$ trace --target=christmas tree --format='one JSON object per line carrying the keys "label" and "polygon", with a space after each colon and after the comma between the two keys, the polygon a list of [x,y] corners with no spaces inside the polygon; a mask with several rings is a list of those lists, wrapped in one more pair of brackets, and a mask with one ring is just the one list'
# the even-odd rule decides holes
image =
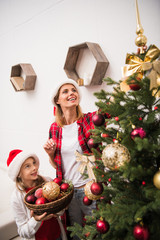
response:
{"label": "christmas tree", "polygon": [[94,119],[95,128],[91,132],[91,140],[93,141],[88,144],[91,149],[95,159],[93,166],[90,170],[94,172],[95,178],[85,188],[86,197],[83,204],[89,205],[93,200],[97,200],[97,210],[94,210],[92,216],[85,216],[85,222],[83,228],[77,224],[69,228],[72,232],[71,235],[76,235],[83,240],[100,239],[111,240],[160,240],[160,169],[160,100],[160,62],[159,58],[160,54],[160,50],[154,45],[146,46],[147,39],[143,34],[143,29],[140,23],[138,8],[136,4],[137,22],[137,32],[136,45],[139,47],[137,53],[127,54],[126,61],[127,65],[123,67],[124,73],[123,78],[118,82],[108,78],[104,79],[107,85],[113,85],[113,91],[109,92],[102,90],[94,94],[99,100],[95,103],[99,109]]}

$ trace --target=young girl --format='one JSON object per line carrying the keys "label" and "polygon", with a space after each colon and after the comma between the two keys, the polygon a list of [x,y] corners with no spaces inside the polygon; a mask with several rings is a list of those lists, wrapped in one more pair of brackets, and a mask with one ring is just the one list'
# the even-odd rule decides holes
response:
{"label": "young girl", "polygon": [[[66,240],[65,233],[61,222],[57,215],[51,214],[47,215],[46,212],[41,215],[35,215],[33,211],[31,211],[25,206],[24,201],[24,197],[27,192],[28,191],[46,181],[51,181],[51,179],[47,179],[39,175],[38,176],[39,163],[39,159],[36,154],[27,152],[17,149],[11,151],[7,160],[8,172],[9,177],[16,183],[16,187],[12,195],[11,199],[11,203],[15,220],[18,228],[18,233],[23,240],[29,239],[42,240]],[[61,230],[62,232],[62,239],[61,236]]]}

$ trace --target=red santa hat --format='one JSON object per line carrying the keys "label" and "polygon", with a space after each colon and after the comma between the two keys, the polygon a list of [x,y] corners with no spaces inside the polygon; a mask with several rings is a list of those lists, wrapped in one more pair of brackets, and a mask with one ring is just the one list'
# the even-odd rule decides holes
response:
{"label": "red santa hat", "polygon": [[20,171],[20,169],[25,160],[30,157],[33,157],[38,163],[39,165],[39,159],[35,153],[31,153],[27,152],[17,149],[13,150],[9,153],[9,156],[7,160],[8,172],[8,176],[14,181],[16,181],[16,179]]}

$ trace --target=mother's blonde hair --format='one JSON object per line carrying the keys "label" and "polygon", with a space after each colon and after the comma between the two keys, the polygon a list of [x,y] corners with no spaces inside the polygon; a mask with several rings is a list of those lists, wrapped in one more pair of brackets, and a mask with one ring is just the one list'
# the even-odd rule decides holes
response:
{"label": "mother's blonde hair", "polygon": [[[57,122],[58,126],[62,127],[67,124],[66,123],[61,107],[60,106],[60,105],[57,105],[55,112],[55,121]],[[79,120],[82,116],[83,118],[83,114],[80,106],[79,104],[76,108],[76,110],[77,116],[75,120]]]}

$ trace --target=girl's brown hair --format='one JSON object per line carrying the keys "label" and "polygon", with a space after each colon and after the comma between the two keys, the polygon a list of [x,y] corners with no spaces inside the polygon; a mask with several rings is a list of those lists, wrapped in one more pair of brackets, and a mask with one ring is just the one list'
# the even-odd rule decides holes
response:
{"label": "girl's brown hair", "polygon": [[[20,177],[17,176],[16,181],[16,187],[17,187],[19,191],[25,191],[26,188],[22,181]],[[45,181],[42,176],[38,175],[38,177],[35,181],[35,186],[37,186],[41,184]]]}

